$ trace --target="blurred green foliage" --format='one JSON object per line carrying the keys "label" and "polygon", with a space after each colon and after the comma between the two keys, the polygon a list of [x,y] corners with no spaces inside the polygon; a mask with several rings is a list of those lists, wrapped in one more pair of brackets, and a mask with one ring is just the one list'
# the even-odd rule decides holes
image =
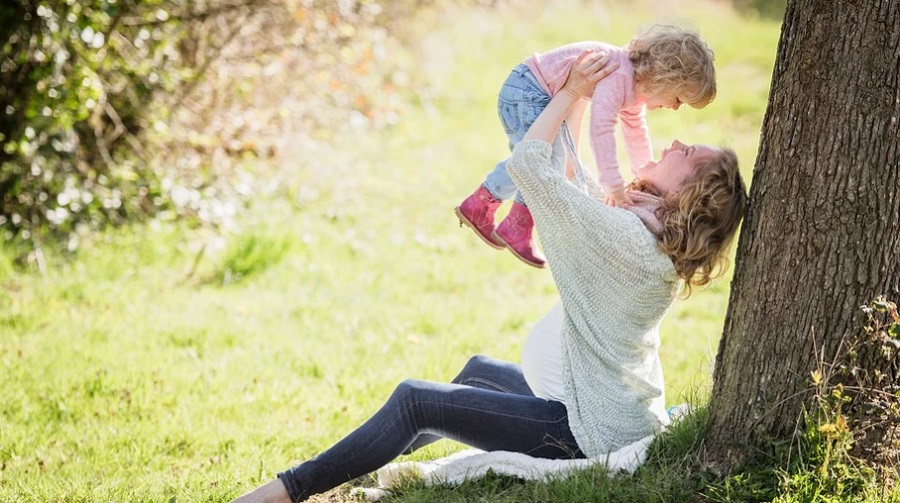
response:
{"label": "blurred green foliage", "polygon": [[0,61],[0,236],[32,247],[61,238],[71,251],[78,247],[78,237],[94,229],[152,216],[165,219],[187,217],[200,224],[216,226],[228,220],[241,200],[254,196],[272,178],[244,170],[241,162],[280,155],[296,158],[313,142],[327,141],[338,128],[378,128],[397,123],[403,102],[398,93],[413,84],[409,74],[399,69],[410,61],[399,56],[406,48],[395,40],[399,23],[438,0],[400,2],[308,0],[7,0],[0,9],[0,40],[4,47]]}
{"label": "blurred green foliage", "polygon": [[788,0],[733,0],[734,5],[740,10],[745,12],[750,11],[754,11],[761,16],[778,20],[782,19]]}
{"label": "blurred green foliage", "polygon": [[159,178],[143,159],[142,132],[165,112],[149,106],[160,93],[171,93],[192,73],[178,71],[183,68],[175,54],[179,24],[164,22],[168,15],[165,0],[109,0],[42,2],[13,0],[5,4],[0,18],[8,35],[4,43],[0,74],[0,138],[2,145],[0,159],[0,220],[7,240],[17,235],[27,241],[46,229],[62,235],[71,235],[79,225],[94,226],[110,222],[117,223],[134,216],[152,213],[166,207]]}
{"label": "blurred green foliage", "polygon": [[[228,222],[242,202],[278,188],[280,178],[273,170],[328,169],[329,155],[309,160],[317,144],[331,142],[338,130],[379,129],[397,124],[412,103],[430,104],[430,92],[413,62],[417,44],[403,38],[417,12],[437,4],[478,4],[492,8],[493,0],[340,0],[6,0],[0,9],[0,237],[22,251],[60,240],[65,248],[76,250],[80,237],[94,229],[149,217],[164,219],[186,218],[199,225],[217,227]],[[779,18],[787,0],[733,0],[739,8]]]}

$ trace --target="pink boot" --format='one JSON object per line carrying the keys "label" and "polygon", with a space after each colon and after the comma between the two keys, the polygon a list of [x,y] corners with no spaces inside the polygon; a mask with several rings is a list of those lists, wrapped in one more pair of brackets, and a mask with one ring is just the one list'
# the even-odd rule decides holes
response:
{"label": "pink boot", "polygon": [[515,201],[508,215],[493,234],[494,239],[505,246],[518,258],[527,264],[537,268],[545,268],[546,259],[535,243],[532,233],[534,224],[529,208]]}
{"label": "pink boot", "polygon": [[459,206],[454,209],[460,221],[460,227],[464,224],[472,228],[481,239],[490,246],[496,249],[502,249],[503,245],[496,241],[492,235],[495,229],[494,218],[496,210],[501,205],[502,200],[494,198],[492,194],[482,185],[476,191],[465,199]]}

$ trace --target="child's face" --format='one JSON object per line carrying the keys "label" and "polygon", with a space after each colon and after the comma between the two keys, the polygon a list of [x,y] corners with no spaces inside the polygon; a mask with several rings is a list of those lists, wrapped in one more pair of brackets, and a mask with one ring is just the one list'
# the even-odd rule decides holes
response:
{"label": "child's face", "polygon": [[640,179],[650,183],[664,193],[672,192],[681,188],[691,177],[696,167],[700,164],[714,160],[721,150],[716,147],[701,144],[693,145],[686,145],[676,140],[668,148],[663,150],[662,155],[659,162],[649,162],[638,170],[637,175]]}
{"label": "child's face", "polygon": [[645,99],[645,104],[648,110],[656,110],[662,108],[666,108],[677,111],[683,103],[679,96],[666,93],[661,93],[649,96]]}

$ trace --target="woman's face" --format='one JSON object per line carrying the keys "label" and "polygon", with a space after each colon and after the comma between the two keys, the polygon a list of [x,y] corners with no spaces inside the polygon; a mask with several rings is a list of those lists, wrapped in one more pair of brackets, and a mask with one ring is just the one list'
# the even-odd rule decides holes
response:
{"label": "woman's face", "polygon": [[637,171],[637,178],[650,183],[665,194],[678,190],[688,181],[698,165],[715,160],[721,152],[719,148],[707,145],[698,144],[688,146],[675,139],[669,148],[664,149],[659,162],[650,161]]}

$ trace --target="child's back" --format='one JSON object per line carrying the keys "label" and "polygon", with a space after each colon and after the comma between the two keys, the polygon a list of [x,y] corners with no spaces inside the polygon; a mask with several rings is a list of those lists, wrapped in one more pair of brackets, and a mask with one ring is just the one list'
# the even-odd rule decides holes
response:
{"label": "child's back", "polygon": [[616,156],[615,135],[615,125],[620,118],[628,153],[633,169],[641,166],[652,160],[652,151],[648,128],[644,119],[644,99],[636,92],[634,69],[627,50],[607,43],[586,41],[566,45],[542,54],[535,54],[525,60],[524,64],[533,72],[549,96],[555,95],[565,83],[572,66],[583,52],[608,52],[611,61],[619,64],[618,69],[597,84],[591,103],[590,137],[600,184],[606,194],[624,193],[625,184],[620,174]]}
{"label": "child's back", "polygon": [[535,75],[548,95],[553,96],[560,90],[567,80],[569,72],[579,56],[585,52],[605,52],[609,54],[611,63],[616,61],[620,67],[602,81],[606,81],[618,75],[633,81],[633,68],[628,57],[628,53],[624,48],[598,41],[584,41],[565,45],[544,53],[535,53],[523,62]]}

